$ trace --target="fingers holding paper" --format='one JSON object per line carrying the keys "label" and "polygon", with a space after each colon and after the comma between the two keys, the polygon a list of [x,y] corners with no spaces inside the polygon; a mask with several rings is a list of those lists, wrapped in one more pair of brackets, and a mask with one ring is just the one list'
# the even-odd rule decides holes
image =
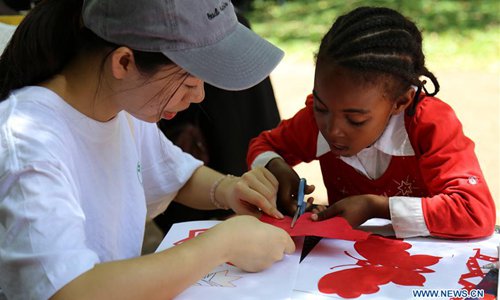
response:
{"label": "fingers holding paper", "polygon": [[226,260],[238,267],[249,272],[257,272],[266,269],[277,261],[282,260],[285,254],[292,254],[295,250],[295,245],[292,239],[283,229],[261,222],[255,218],[250,216],[237,216],[226,221],[214,227],[215,231],[224,231],[221,236],[225,237],[217,240],[232,244],[225,249],[231,249],[231,251],[226,251],[227,255]]}
{"label": "fingers holding paper", "polygon": [[[281,157],[270,160],[266,167],[277,179],[279,183],[277,202],[277,205],[280,211],[289,216],[293,216],[297,209],[298,187],[299,189],[300,178],[293,168],[286,163]],[[311,194],[315,189],[314,185],[306,185],[304,191],[306,195]],[[312,199],[310,196],[308,199]]]}
{"label": "fingers holding paper", "polygon": [[276,198],[278,187],[278,181],[271,172],[264,168],[257,168],[243,174],[241,177],[235,177],[224,180],[220,185],[220,193],[223,193],[227,204],[238,214],[250,214],[258,217],[263,212],[276,218],[283,218],[283,215],[276,209]]}
{"label": "fingers holding paper", "polygon": [[328,207],[322,206],[315,207],[312,212],[311,218],[316,221],[319,221],[331,218],[337,216],[344,217],[353,228],[357,227],[366,221],[372,218],[383,218],[390,219],[389,206],[389,201],[387,197],[375,195],[367,194],[365,195],[359,195],[347,197],[333,204]]}

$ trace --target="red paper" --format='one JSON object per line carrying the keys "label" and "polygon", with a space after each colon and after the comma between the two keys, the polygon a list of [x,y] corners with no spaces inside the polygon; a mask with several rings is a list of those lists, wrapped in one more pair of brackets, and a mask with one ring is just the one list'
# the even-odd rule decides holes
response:
{"label": "red paper", "polygon": [[481,249],[474,249],[476,252],[476,254],[468,259],[466,266],[467,266],[468,272],[461,275],[458,283],[463,286],[463,288],[470,291],[476,287],[477,282],[479,282],[485,277],[487,273],[484,273],[479,264],[479,260],[487,261],[492,262],[497,262],[499,259],[496,257],[489,256],[481,253]]}
{"label": "red paper", "polygon": [[[357,263],[350,268],[334,272],[327,274],[320,279],[318,283],[318,288],[322,293],[333,294],[337,294],[344,298],[356,298],[364,294],[372,294],[379,291],[379,286],[392,282],[397,285],[422,287],[427,279],[423,274],[435,272],[428,267],[438,263],[441,257],[420,254],[416,255],[411,255],[406,250],[411,248],[411,244],[405,242],[400,240],[390,239],[375,235],[371,235],[368,239],[355,242],[354,247],[358,253],[366,259],[358,259]],[[345,252],[350,257],[356,258]]]}
{"label": "red paper", "polygon": [[364,240],[369,236],[369,233],[359,230],[353,229],[345,219],[341,217],[336,217],[321,221],[313,221],[310,217],[312,213],[308,212],[299,217],[296,222],[294,228],[290,227],[293,218],[287,216],[283,219],[278,219],[265,215],[260,218],[261,221],[281,228],[288,232],[292,236],[316,236],[321,237],[355,241]]}

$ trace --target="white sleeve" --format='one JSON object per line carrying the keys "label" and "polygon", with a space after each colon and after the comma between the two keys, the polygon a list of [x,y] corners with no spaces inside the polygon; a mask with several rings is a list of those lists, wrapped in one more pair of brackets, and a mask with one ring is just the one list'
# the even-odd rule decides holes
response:
{"label": "white sleeve", "polygon": [[278,154],[274,152],[270,151],[266,151],[258,155],[252,163],[251,166],[252,170],[253,169],[257,167],[265,167],[269,161],[275,158],[280,158],[282,157]]}
{"label": "white sleeve", "polygon": [[74,184],[64,172],[64,168],[55,163],[43,162],[36,162],[29,165],[12,168],[0,175],[0,285],[8,299],[46,299],[75,278],[90,269],[99,262],[98,255],[86,246],[85,224],[86,218],[72,188]]}
{"label": "white sleeve", "polygon": [[145,192],[148,209],[148,217],[152,218],[161,213],[166,209],[168,205],[190,178],[196,169],[203,165],[203,162],[184,152],[165,137],[155,124],[144,123],[142,127],[142,146],[141,153],[143,184]]}
{"label": "white sleeve", "polygon": [[397,197],[389,197],[390,214],[393,227],[397,238],[406,238],[420,236],[428,236],[431,235],[424,220],[421,197]]}

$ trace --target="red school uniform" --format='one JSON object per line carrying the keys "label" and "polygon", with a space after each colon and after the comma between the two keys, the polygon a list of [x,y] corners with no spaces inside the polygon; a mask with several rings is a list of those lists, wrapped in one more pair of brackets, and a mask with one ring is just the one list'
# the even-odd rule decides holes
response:
{"label": "red school uniform", "polygon": [[289,165],[319,160],[330,204],[352,195],[373,194],[389,196],[392,224],[398,237],[422,236],[429,235],[448,238],[474,238],[492,235],[496,217],[495,206],[490,192],[484,178],[474,151],[474,143],[464,135],[461,124],[451,107],[435,97],[422,97],[413,116],[405,115],[401,126],[410,143],[411,155],[393,155],[382,175],[374,179],[361,172],[346,162],[346,158],[339,158],[329,151],[323,154],[318,150],[322,137],[318,130],[313,111],[313,98],[311,94],[306,101],[306,106],[290,119],[282,121],[275,129],[263,132],[250,143],[247,161],[250,166],[262,156],[271,152],[281,156]]}

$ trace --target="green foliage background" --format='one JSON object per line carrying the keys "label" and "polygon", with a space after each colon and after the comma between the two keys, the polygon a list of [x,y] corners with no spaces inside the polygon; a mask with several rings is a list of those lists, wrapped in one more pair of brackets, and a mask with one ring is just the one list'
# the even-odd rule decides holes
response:
{"label": "green foliage background", "polygon": [[494,0],[349,0],[253,0],[246,14],[252,25],[253,30],[279,46],[293,59],[303,61],[312,61],[322,36],[326,33],[337,17],[359,6],[382,6],[394,8],[417,23],[424,35],[424,49],[427,59],[427,65],[437,68],[454,69],[470,69],[496,71],[500,70],[500,34],[499,19],[500,1]]}

